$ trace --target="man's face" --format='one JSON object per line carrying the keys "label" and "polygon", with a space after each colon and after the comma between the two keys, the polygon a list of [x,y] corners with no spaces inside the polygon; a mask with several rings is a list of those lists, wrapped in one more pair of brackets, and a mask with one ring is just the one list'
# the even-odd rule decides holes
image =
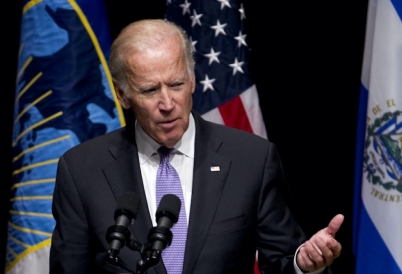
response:
{"label": "man's face", "polygon": [[195,86],[195,80],[193,76],[188,73],[186,65],[185,58],[180,46],[180,41],[178,37],[174,37],[168,39],[164,44],[142,52],[136,52],[128,54],[128,71],[129,97],[126,96],[123,91],[116,86],[117,95],[122,106],[127,109],[131,107],[138,122],[147,134],[160,144],[169,147],[173,147],[181,138],[188,127],[189,123],[189,116],[192,106],[192,96]]}

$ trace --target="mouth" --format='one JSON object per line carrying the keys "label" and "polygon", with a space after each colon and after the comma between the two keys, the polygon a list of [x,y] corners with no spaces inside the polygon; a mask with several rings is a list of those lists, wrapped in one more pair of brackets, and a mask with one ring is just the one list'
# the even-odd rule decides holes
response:
{"label": "mouth", "polygon": [[171,127],[175,126],[176,122],[179,119],[168,119],[170,120],[163,121],[159,123],[163,128],[171,128]]}

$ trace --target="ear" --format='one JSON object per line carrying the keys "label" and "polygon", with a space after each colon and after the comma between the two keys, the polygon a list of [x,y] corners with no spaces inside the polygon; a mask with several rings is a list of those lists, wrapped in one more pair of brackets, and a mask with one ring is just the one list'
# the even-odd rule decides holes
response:
{"label": "ear", "polygon": [[113,84],[116,95],[119,102],[124,109],[129,109],[130,107],[130,103],[125,93],[124,92],[117,83],[113,80]]}

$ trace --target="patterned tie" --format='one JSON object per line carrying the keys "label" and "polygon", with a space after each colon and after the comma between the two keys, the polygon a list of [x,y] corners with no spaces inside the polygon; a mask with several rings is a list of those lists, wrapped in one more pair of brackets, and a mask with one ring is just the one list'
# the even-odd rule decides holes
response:
{"label": "patterned tie", "polygon": [[158,149],[158,153],[160,156],[160,164],[157,172],[156,187],[156,198],[157,208],[159,205],[160,201],[165,194],[173,194],[179,197],[181,201],[181,206],[178,221],[171,229],[173,236],[172,242],[170,246],[163,250],[162,257],[168,274],[182,274],[184,256],[187,233],[187,223],[182,189],[179,176],[175,169],[169,162],[169,153],[174,149],[163,146]]}

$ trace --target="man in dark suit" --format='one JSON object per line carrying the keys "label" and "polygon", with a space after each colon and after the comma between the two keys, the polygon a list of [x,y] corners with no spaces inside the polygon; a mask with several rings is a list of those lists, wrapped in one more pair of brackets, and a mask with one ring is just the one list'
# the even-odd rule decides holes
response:
{"label": "man in dark suit", "polygon": [[[226,273],[252,273],[257,249],[260,273],[330,273],[330,264],[340,255],[341,245],[333,238],[343,222],[343,216],[339,214],[332,219],[327,227],[319,231],[308,240],[293,218],[286,204],[286,184],[279,157],[274,144],[253,134],[205,121],[196,113],[192,112],[192,96],[195,86],[194,63],[191,50],[191,43],[179,27],[163,20],[142,20],[127,26],[113,43],[110,58],[110,66],[118,100],[124,109],[132,108],[136,121],[123,128],[86,142],[68,151],[60,158],[53,200],[53,214],[56,220],[56,225],[52,239],[50,262],[50,273],[121,273],[128,272],[104,262],[110,247],[105,237],[108,229],[114,222],[113,218],[118,198],[131,190],[140,196],[140,205],[134,224],[129,227],[132,237],[139,243],[147,243],[149,230],[156,225],[156,176],[160,158],[156,151],[161,145],[174,149],[168,159],[179,175],[184,198],[182,204],[188,229],[183,262],[175,273],[213,274]],[[137,261],[141,260],[140,252],[124,248],[119,251],[119,258],[136,274]],[[164,258],[159,263],[149,269],[148,273],[167,273]]]}

